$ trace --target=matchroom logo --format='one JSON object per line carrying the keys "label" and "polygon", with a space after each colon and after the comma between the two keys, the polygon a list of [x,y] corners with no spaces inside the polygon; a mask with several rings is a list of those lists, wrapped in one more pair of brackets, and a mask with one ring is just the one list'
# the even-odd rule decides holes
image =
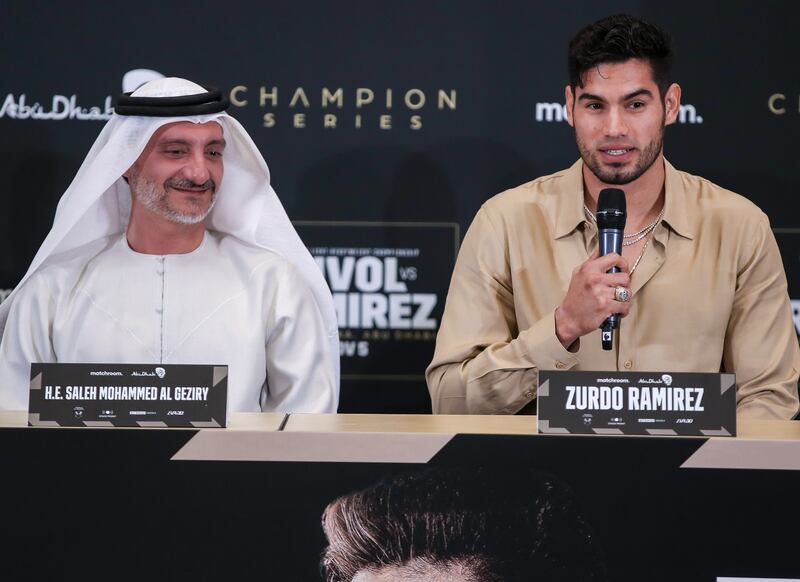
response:
{"label": "matchroom logo", "polygon": [[[534,108],[534,118],[536,122],[542,122],[549,123],[554,122],[558,123],[562,122],[566,122],[567,116],[566,105],[555,102],[537,102]],[[699,114],[696,107],[690,104],[685,104],[680,106],[677,123],[694,125],[703,123],[703,116]]]}
{"label": "matchroom logo", "polygon": [[241,84],[233,87],[228,94],[233,107],[255,107],[262,111],[261,124],[264,128],[289,127],[300,130],[310,127],[333,130],[347,128],[356,130],[367,129],[391,130],[395,129],[420,130],[433,119],[456,112],[458,104],[458,90],[450,88],[373,88],[361,86],[302,86],[288,87],[269,85],[253,86]]}

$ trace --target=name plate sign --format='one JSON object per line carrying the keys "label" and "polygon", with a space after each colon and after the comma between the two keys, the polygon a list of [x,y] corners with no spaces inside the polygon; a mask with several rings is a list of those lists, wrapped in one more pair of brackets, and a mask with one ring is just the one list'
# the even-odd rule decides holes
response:
{"label": "name plate sign", "polygon": [[174,427],[209,428],[226,426],[228,368],[220,365],[84,364],[50,363],[32,363],[28,426],[133,427]]}
{"label": "name plate sign", "polygon": [[540,371],[537,399],[537,412],[538,432],[545,434],[562,434],[728,436],[736,436],[736,387],[735,374],[640,372]]}

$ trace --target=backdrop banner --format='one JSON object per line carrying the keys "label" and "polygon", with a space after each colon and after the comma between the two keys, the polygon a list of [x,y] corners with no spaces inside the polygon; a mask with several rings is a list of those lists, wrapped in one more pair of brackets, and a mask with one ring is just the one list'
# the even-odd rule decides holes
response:
{"label": "backdrop banner", "polygon": [[[78,10],[41,10],[21,0],[3,3],[2,16],[6,25],[0,44],[0,170],[6,183],[0,191],[0,300],[17,284],[51,224],[59,196],[64,192],[112,109],[113,96],[160,76],[179,76],[220,88],[231,100],[230,114],[240,119],[268,161],[275,189],[332,284],[336,276],[352,265],[373,275],[383,268],[385,286],[369,292],[358,288],[357,281],[335,279],[342,322],[342,411],[413,411],[431,410],[422,375],[429,362],[455,254],[454,234],[463,235],[481,204],[495,193],[573,164],[578,154],[571,128],[565,123],[566,43],[584,25],[607,15],[609,7],[582,0],[567,10],[538,2],[492,3],[484,0],[458,2],[412,0],[388,7],[387,4],[354,0],[345,5],[318,1],[275,2],[229,2],[221,6],[205,0],[184,5],[144,1],[116,13],[107,2],[88,0]],[[677,168],[703,176],[756,202],[775,228],[788,274],[790,295],[800,307],[800,203],[796,136],[800,135],[800,59],[796,31],[800,5],[768,0],[759,3],[734,3],[722,10],[711,4],[677,0],[666,5],[653,0],[616,2],[613,11],[630,12],[661,24],[673,35],[675,78],[684,89],[678,122],[666,130],[666,156]],[[419,249],[419,256],[329,255],[321,249]],[[418,269],[419,280],[401,278]]]}

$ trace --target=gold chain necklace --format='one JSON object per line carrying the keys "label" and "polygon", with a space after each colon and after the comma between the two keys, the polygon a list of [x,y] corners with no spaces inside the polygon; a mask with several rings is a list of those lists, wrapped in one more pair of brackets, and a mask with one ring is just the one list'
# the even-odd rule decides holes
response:
{"label": "gold chain necklace", "polygon": [[[623,235],[623,239],[622,246],[629,246],[635,244],[652,233],[663,216],[665,208],[663,206],[660,212],[654,221],[635,233],[627,235]],[[595,216],[584,203],[584,210],[586,214],[596,225],[597,222]]]}
{"label": "gold chain necklace", "polygon": [[[663,205],[661,210],[656,218],[653,222],[637,232],[629,235],[623,235],[623,246],[629,246],[638,242],[643,238],[647,237],[646,241],[632,267],[629,273],[631,277],[638,266],[644,255],[649,243],[653,236],[654,230],[663,217],[666,208]],[[583,207],[586,214],[595,224],[597,223],[595,215],[588,208],[585,203]]]}
{"label": "gold chain necklace", "polygon": [[641,260],[644,255],[647,248],[652,237],[652,232],[650,237],[648,237],[642,249],[634,263],[629,273],[629,276],[632,277],[634,272],[638,266]]}

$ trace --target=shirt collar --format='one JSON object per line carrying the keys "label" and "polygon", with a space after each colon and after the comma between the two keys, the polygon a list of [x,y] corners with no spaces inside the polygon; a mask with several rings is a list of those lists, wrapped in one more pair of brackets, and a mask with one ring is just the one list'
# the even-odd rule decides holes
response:
{"label": "shirt collar", "polygon": [[694,229],[690,226],[694,221],[695,206],[690,204],[689,196],[680,172],[675,169],[665,158],[665,205],[663,222],[669,225],[672,230],[684,238],[692,240]]}
{"label": "shirt collar", "polygon": [[[555,239],[571,234],[581,223],[588,222],[584,209],[583,161],[578,159],[564,174],[555,224]],[[684,182],[679,172],[665,159],[665,208],[663,220],[673,231],[685,238],[692,239],[693,230],[690,225],[693,207],[688,202],[689,195],[686,191]]]}
{"label": "shirt collar", "polygon": [[582,171],[583,163],[580,159],[564,172],[559,195],[559,202],[556,207],[555,238],[557,239],[572,233],[580,224],[588,220],[584,210],[584,197],[583,176]]}

